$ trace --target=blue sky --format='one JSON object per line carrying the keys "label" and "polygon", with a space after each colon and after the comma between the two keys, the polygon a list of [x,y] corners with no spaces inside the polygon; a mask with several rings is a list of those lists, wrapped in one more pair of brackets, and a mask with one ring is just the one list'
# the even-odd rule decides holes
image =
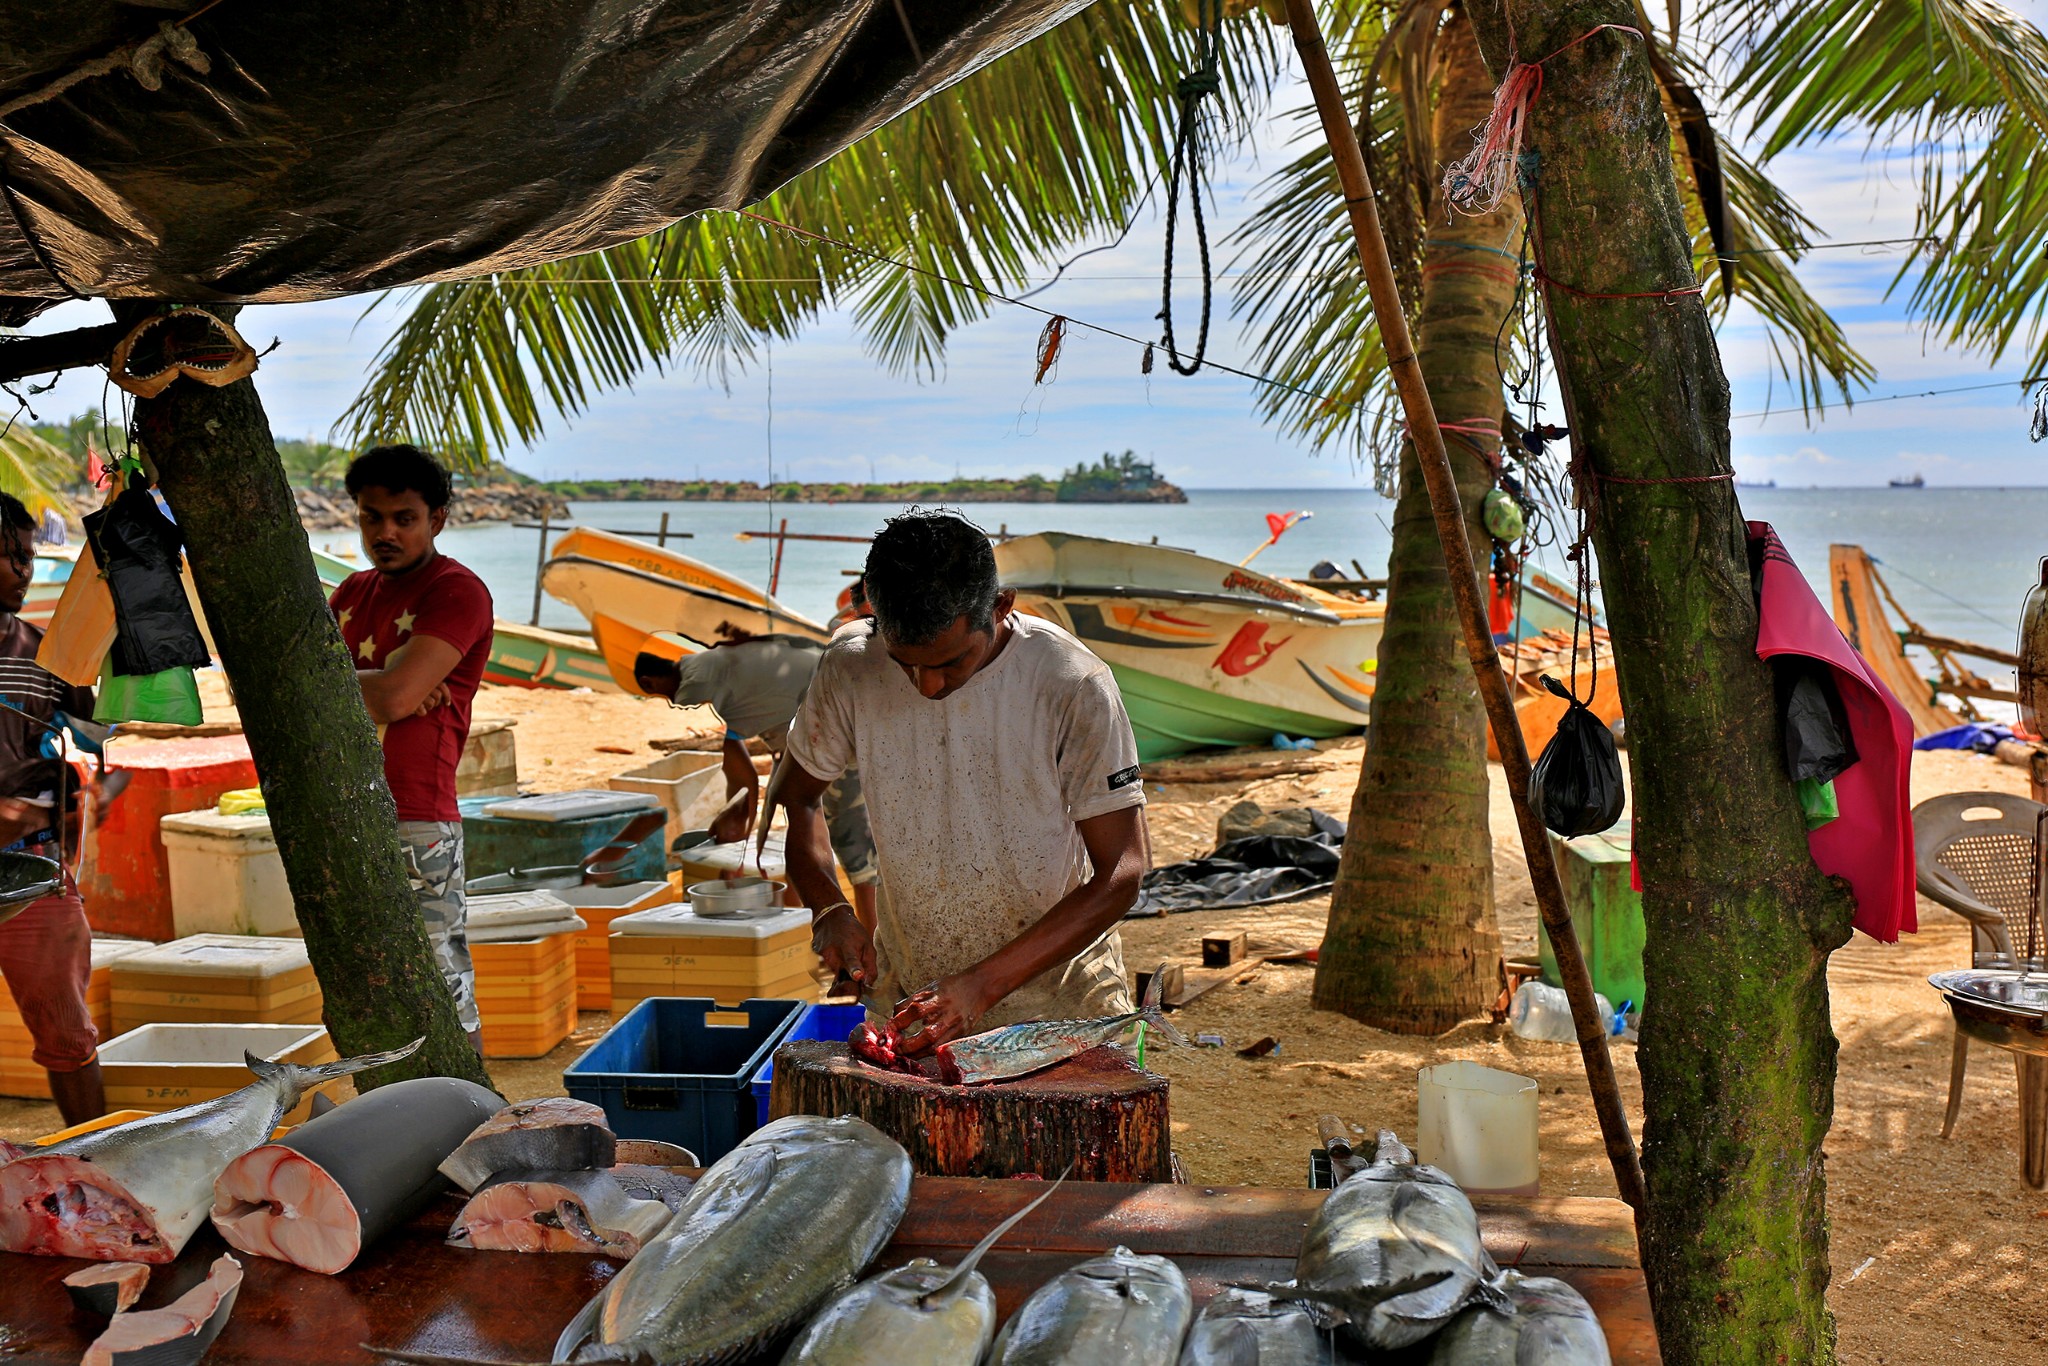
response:
{"label": "blue sky", "polygon": [[[831,481],[1056,471],[1078,459],[1128,448],[1155,460],[1168,477],[1193,488],[1354,486],[1365,478],[1347,455],[1319,454],[1256,420],[1251,382],[1208,370],[1189,380],[1165,369],[1141,376],[1137,347],[1076,328],[1070,331],[1055,381],[1034,388],[1030,372],[1041,316],[998,304],[994,315],[954,336],[940,377],[923,382],[894,377],[867,356],[847,319],[829,315],[788,346],[720,388],[687,376],[647,377],[636,388],[604,394],[574,421],[554,420],[536,446],[507,453],[514,467],[542,477],[766,477],[771,437],[777,478]],[[1870,485],[1918,471],[1933,485],[2048,484],[2044,446],[2030,446],[2018,388],[1834,409],[1809,426],[1777,383],[1763,331],[1739,305],[1720,333],[1736,414],[1782,410],[1733,424],[1735,464],[1743,478],[1789,485]],[[239,325],[259,348],[279,339],[256,378],[278,436],[324,436],[354,394],[398,313],[391,302],[365,316],[366,299],[248,309]],[[1878,370],[1869,397],[2021,377],[2025,349],[2000,361],[1943,346],[1906,317],[1903,289],[1886,299],[1896,254],[1835,249],[1810,255],[1800,274]],[[1908,155],[1869,155],[1858,138],[1781,157],[1770,170],[1832,241],[1900,237],[1910,233],[1917,166]],[[1123,247],[1087,258],[1035,303],[1137,336],[1156,334],[1162,225],[1152,213],[1137,222]],[[1284,156],[1300,125],[1284,113],[1296,100],[1284,92],[1253,147],[1215,175],[1222,236],[1241,218],[1243,198]],[[71,376],[34,405],[46,419],[100,403],[101,375]],[[1228,282],[1220,286],[1212,357],[1248,367],[1249,341],[1229,314]],[[100,305],[69,304],[37,321],[37,332],[102,319]],[[1178,332],[1192,335],[1195,280],[1176,281]],[[2039,23],[2048,0],[2017,6]],[[1181,271],[1192,270],[1192,248],[1184,233]]]}

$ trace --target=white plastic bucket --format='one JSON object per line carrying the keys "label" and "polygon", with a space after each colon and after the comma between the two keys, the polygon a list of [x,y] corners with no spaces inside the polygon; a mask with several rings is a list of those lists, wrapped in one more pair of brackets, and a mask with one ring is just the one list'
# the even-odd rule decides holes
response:
{"label": "white plastic bucket", "polygon": [[1538,1129],[1538,1081],[1463,1060],[1418,1070],[1417,1152],[1421,1162],[1441,1168],[1469,1193],[1537,1194],[1539,1186]]}

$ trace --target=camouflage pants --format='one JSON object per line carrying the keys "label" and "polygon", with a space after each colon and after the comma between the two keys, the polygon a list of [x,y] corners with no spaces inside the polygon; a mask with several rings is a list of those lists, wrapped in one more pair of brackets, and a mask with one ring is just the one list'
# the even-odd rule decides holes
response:
{"label": "camouflage pants", "polygon": [[466,910],[463,833],[461,822],[399,821],[396,829],[407,860],[409,877],[428,932],[436,962],[453,997],[464,1030],[474,1032],[480,1028],[473,966],[466,936]]}

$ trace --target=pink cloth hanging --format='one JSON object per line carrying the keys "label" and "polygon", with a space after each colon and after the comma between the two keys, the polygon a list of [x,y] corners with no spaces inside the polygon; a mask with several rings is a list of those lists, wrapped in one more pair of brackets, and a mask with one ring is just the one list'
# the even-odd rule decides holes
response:
{"label": "pink cloth hanging", "polygon": [[1824,872],[1847,880],[1856,898],[1853,926],[1881,942],[1895,942],[1900,932],[1917,932],[1916,875],[1909,791],[1913,730],[1908,714],[1834,623],[1768,523],[1746,522],[1751,543],[1762,540],[1758,656],[1764,659],[1789,653],[1818,660],[1830,669],[1845,709],[1857,761],[1833,780],[1840,816],[1808,833],[1814,863]]}

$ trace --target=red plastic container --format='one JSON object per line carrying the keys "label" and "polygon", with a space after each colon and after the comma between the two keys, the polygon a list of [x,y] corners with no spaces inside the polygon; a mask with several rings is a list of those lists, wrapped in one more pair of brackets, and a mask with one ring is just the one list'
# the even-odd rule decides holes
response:
{"label": "red plastic container", "polygon": [[165,942],[176,937],[171,910],[168,861],[158,825],[164,815],[213,807],[224,792],[257,786],[256,771],[243,735],[162,741],[115,741],[108,749],[109,770],[122,769],[133,775],[126,789],[110,809],[106,822],[89,837],[79,880],[89,922],[96,930]]}

